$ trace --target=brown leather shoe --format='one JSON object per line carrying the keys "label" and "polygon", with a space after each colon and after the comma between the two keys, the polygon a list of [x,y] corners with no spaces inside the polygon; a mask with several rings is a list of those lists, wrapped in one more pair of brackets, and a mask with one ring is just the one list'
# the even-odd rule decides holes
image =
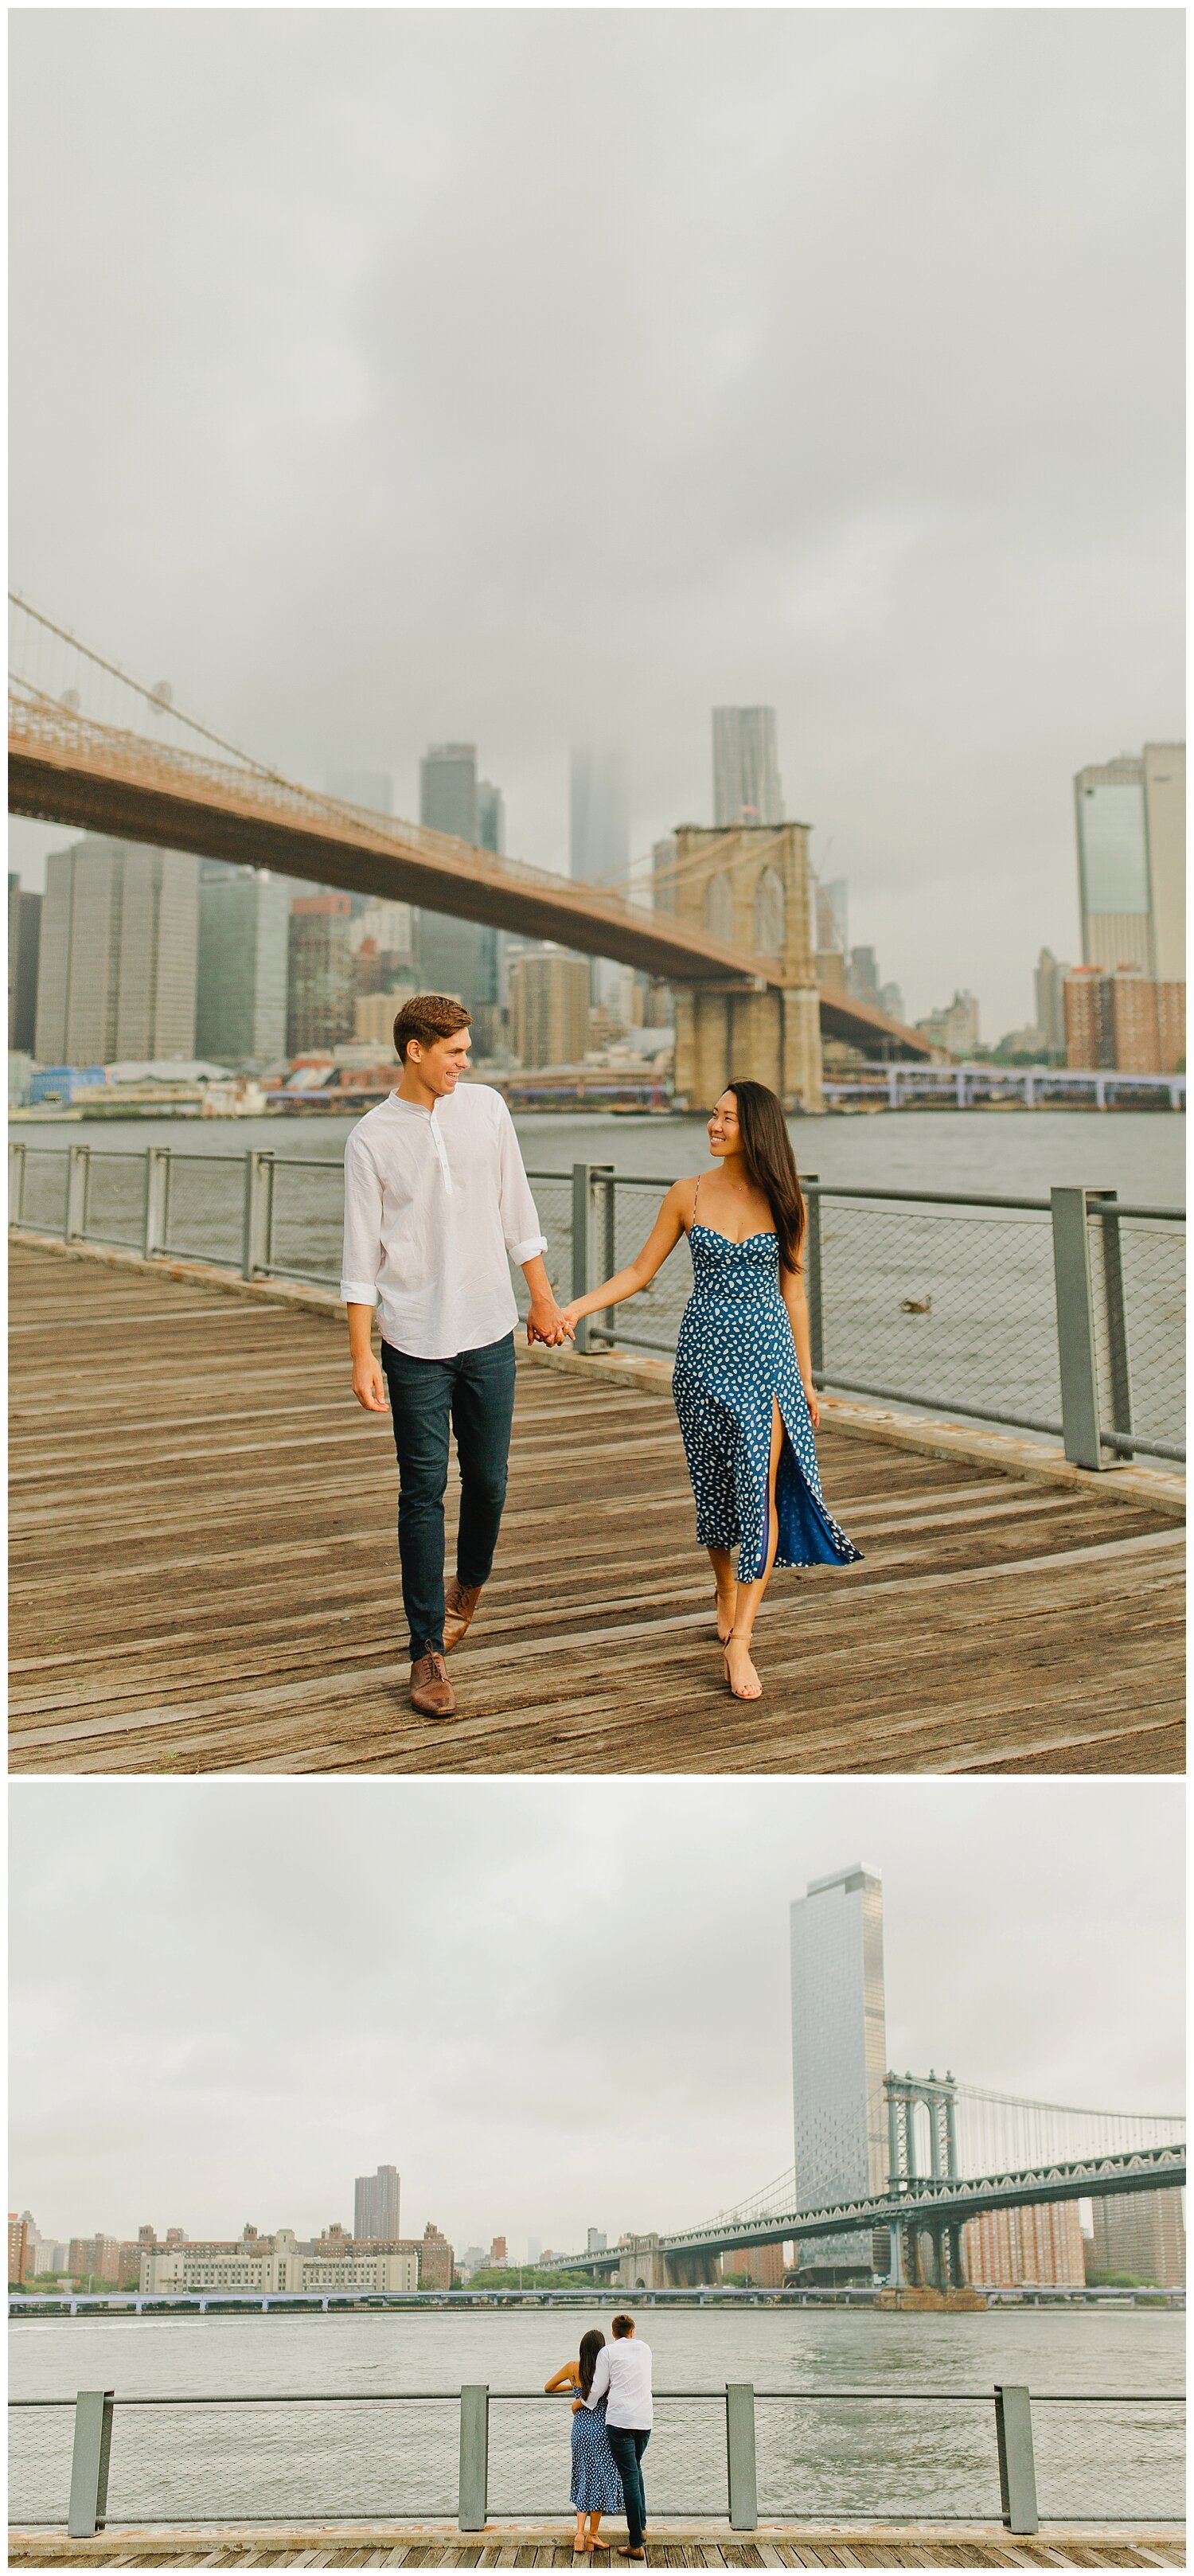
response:
{"label": "brown leather shoe", "polygon": [[410,1697],[413,1708],[419,1713],[432,1718],[445,1718],[455,1713],[457,1705],[454,1693],[447,1677],[443,1656],[437,1652],[431,1651],[412,1661],[410,1677]]}
{"label": "brown leather shoe", "polygon": [[447,1585],[445,1596],[444,1651],[449,1652],[464,1636],[472,1620],[481,1596],[482,1586],[465,1587],[454,1577]]}

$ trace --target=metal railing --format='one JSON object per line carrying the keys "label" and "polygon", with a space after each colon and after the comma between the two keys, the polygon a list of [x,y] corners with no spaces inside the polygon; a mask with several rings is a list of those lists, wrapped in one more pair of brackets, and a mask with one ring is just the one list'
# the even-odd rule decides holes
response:
{"label": "metal railing", "polygon": [[[15,2400],[10,2405],[10,2522],[87,2537],[113,2524],[368,2522],[413,2517],[454,2518],[461,2532],[480,2532],[489,2518],[562,2517],[568,2512],[570,2412],[556,2399],[465,2385],[458,2392],[117,2398],[112,2390],[85,2390],[72,2398]],[[763,2520],[1000,2521],[1013,2533],[1031,2535],[1041,2522],[1180,2522],[1184,2503],[1184,2400],[1176,2394],[1032,2394],[1021,2384],[986,2391],[811,2389],[757,2391],[747,2383],[712,2391],[660,2393],[645,2471],[651,2520],[712,2519],[749,2532]]]}
{"label": "metal railing", "polygon": [[[1184,1462],[1184,1211],[1121,1201],[1112,1190],[1057,1187],[1044,1199],[831,1185],[808,1175],[805,1259],[814,1379],[819,1387],[1061,1438],[1070,1461],[1094,1471],[1135,1455]],[[342,1176],[339,1160],[261,1150],[210,1154],[157,1145],[138,1151],[38,1147],[21,1140],[10,1147],[10,1224],[16,1230],[132,1249],[147,1258],[195,1258],[254,1277],[336,1286],[340,1267]],[[631,1259],[645,1238],[667,1181],[579,1162],[567,1172],[530,1173],[548,1242],[547,1266],[557,1295],[576,1296]],[[689,1285],[687,1260],[672,1258],[634,1305],[583,1320],[577,1347],[672,1352]]]}

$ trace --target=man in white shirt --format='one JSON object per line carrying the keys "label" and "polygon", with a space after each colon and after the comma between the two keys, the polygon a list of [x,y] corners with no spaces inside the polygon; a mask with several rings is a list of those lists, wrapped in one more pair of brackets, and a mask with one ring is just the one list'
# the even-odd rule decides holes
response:
{"label": "man in white shirt", "polygon": [[[518,1262],[531,1289],[527,1337],[558,1345],[572,1330],[555,1303],[542,1257],[546,1247],[510,1115],[498,1091],[460,1080],[468,1065],[470,1014],[452,998],[412,997],[395,1018],[394,1043],[403,1071],[396,1091],[359,1121],[346,1144],[342,1299],[347,1303],[353,1391],[365,1410],[392,1413],[400,1480],[398,1531],[403,1597],[410,1629],[411,1705],[427,1717],[449,1717],[457,1708],[443,1656],[465,1634],[492,1563],[505,1495],[515,1378],[513,1330],[518,1318],[508,1264]],[[443,1503],[452,1430],[462,1478],[456,1578],[445,1595]],[[370,1346],[374,1306],[380,1308],[381,1363]]]}
{"label": "man in white shirt", "polygon": [[641,2464],[653,2424],[651,2349],[636,2337],[633,2317],[620,2313],[612,2319],[612,2341],[598,2352],[592,2385],[585,2404],[591,2412],[607,2394],[606,2432],[622,2483],[627,2515],[629,2546],[617,2554],[625,2558],[643,2560],[646,2510]]}

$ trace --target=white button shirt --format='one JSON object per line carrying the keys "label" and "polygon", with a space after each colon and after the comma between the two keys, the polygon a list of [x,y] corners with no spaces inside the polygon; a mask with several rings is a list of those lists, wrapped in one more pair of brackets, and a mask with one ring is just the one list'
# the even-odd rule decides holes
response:
{"label": "white button shirt", "polygon": [[508,1261],[522,1265],[546,1248],[510,1114],[501,1095],[488,1085],[463,1082],[429,1111],[394,1094],[364,1115],[350,1134],[345,1153],[345,1209],[342,1300],[378,1306],[382,1337],[389,1345],[413,1356],[436,1359],[487,1346],[512,1330],[518,1318]]}
{"label": "white button shirt", "polygon": [[591,2411],[608,2390],[607,2426],[650,2431],[653,2425],[651,2349],[636,2336],[611,2340],[598,2352],[592,2386],[586,2405]]}

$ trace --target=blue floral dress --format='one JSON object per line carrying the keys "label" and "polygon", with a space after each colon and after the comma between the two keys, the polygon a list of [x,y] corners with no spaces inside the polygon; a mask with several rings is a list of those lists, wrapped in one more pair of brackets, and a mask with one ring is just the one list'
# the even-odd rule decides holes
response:
{"label": "blue floral dress", "polygon": [[694,1285],[679,1328],[672,1388],[696,1503],[698,1544],[738,1551],[737,1580],[751,1583],[762,1574],[768,1536],[768,1483],[774,1396],[779,1405],[784,1434],[776,1479],[777,1567],[853,1562],[862,1556],[824,1506],[809,1412],[781,1287],[778,1239],[774,1231],[755,1233],[738,1244],[696,1221],[695,1202],[689,1237]]}
{"label": "blue floral dress", "polygon": [[624,2512],[622,2484],[609,2443],[606,2427],[607,2397],[602,2397],[594,2409],[584,2407],[571,2417],[571,2502],[574,2509],[587,2514]]}

